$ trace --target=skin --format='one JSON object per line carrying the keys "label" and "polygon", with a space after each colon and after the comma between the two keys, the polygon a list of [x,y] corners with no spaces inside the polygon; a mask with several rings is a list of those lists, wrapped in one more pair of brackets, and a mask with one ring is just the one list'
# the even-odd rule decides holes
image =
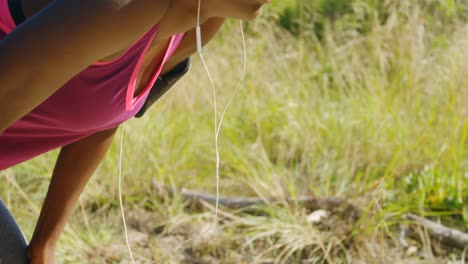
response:
{"label": "skin", "polygon": [[[0,114],[0,134],[13,123],[28,113],[75,75],[96,61],[107,61],[117,57],[130,47],[135,41],[158,21],[160,22],[158,33],[143,63],[135,92],[140,92],[161,60],[161,54],[171,36],[183,32],[188,32],[178,49],[164,67],[162,73],[166,73],[183,60],[196,52],[196,40],[195,29],[197,18],[198,0],[46,0],[22,0],[23,12],[28,19],[0,42]],[[54,253],[57,242],[71,213],[84,187],[104,157],[118,127],[100,132],[63,147],[57,160],[50,184],[36,228],[27,251],[32,264],[55,263]],[[258,15],[261,7],[268,0],[202,0],[200,18],[204,45],[218,32],[226,18],[250,20]]]}

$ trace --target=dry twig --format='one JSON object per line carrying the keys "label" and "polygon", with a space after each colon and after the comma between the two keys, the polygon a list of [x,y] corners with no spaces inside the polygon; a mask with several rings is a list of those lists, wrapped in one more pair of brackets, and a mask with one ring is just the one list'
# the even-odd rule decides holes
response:
{"label": "dry twig", "polygon": [[[463,232],[443,225],[413,214],[407,214],[409,219],[415,221],[415,224],[425,227],[433,238],[440,240],[443,244],[458,248],[463,250],[468,248],[468,234]],[[344,199],[336,198],[322,198],[300,197],[296,199],[287,199],[286,202],[299,205],[311,211],[322,209],[330,211],[336,211],[339,209],[343,210],[347,216],[351,216],[352,220],[358,220],[362,211]],[[219,197],[219,205],[233,209],[241,209],[256,206],[278,203],[285,200],[275,199],[268,201],[259,198],[247,197]],[[216,196],[208,194],[191,191],[183,188],[180,193],[184,200],[192,205],[201,206],[205,203],[213,205],[216,201]],[[173,197],[176,192],[174,189],[163,185],[153,180],[153,190],[160,196],[166,196]],[[420,237],[413,236],[418,239]]]}
{"label": "dry twig", "polygon": [[[301,197],[294,199],[286,198],[288,199],[273,199],[266,201],[260,198],[252,197],[219,197],[219,204],[227,208],[234,209],[241,209],[256,206],[286,202],[292,204],[296,204],[305,208],[308,210],[313,211],[323,209],[330,211],[335,211],[338,209],[344,209],[347,215],[351,216],[353,219],[357,220],[360,215],[360,211],[346,200],[339,198],[321,198]],[[216,200],[216,196],[209,194],[197,192],[185,189],[181,189],[180,194],[185,201],[192,205],[198,206],[202,205],[199,201],[204,201],[210,204],[215,204]],[[153,180],[153,189],[161,196],[168,195],[171,197],[177,192],[172,188],[161,184]]]}
{"label": "dry twig", "polygon": [[458,248],[463,250],[468,249],[468,234],[458,230],[451,228],[447,227],[443,225],[427,219],[413,214],[407,214],[408,219],[415,221],[417,225],[422,226],[427,229],[428,233],[434,238],[438,240],[443,244]]}

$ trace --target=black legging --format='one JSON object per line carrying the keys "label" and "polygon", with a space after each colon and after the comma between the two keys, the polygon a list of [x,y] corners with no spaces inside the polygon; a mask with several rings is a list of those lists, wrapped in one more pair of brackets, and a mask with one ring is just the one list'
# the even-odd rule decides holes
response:
{"label": "black legging", "polygon": [[0,264],[24,264],[28,263],[26,255],[26,251],[27,243],[20,229],[16,223],[13,217],[0,199]]}

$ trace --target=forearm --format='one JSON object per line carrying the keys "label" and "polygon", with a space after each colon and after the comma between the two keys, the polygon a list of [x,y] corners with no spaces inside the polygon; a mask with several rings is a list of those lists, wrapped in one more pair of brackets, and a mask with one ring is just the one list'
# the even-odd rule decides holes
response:
{"label": "forearm", "polygon": [[98,133],[62,148],[57,161],[49,187],[35,231],[30,245],[30,249],[47,247],[54,248],[75,205],[83,189],[97,167],[105,155],[111,142],[116,129],[110,130]]}

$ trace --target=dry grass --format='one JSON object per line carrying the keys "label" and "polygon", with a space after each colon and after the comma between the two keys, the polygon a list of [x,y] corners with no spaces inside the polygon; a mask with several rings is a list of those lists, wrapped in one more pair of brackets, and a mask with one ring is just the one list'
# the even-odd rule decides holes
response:
{"label": "dry grass", "polygon": [[[273,205],[261,209],[261,215],[249,215],[241,212],[223,211],[219,225],[208,234],[179,248],[179,244],[205,228],[214,219],[212,210],[189,213],[180,199],[162,201],[154,196],[151,186],[152,178],[172,186],[214,192],[214,161],[211,90],[200,63],[197,59],[190,74],[143,119],[129,122],[125,136],[124,190],[132,243],[139,263],[149,263],[162,255],[167,256],[162,263],[466,263],[467,253],[454,250],[439,251],[429,239],[422,243],[407,239],[418,250],[412,255],[399,241],[398,224],[406,211],[437,218],[447,224],[466,231],[468,219],[468,27],[462,22],[449,24],[445,33],[428,21],[417,3],[395,6],[385,24],[376,23],[366,35],[338,28],[325,34],[320,41],[310,33],[298,38],[275,26],[270,12],[248,26],[248,76],[225,121],[221,136],[221,191],[223,195],[250,195],[264,198],[306,195],[321,197],[345,197],[364,210],[363,217],[355,224],[340,212],[335,212],[324,224],[312,225],[306,221],[309,212],[293,206]],[[116,169],[118,147],[116,143],[83,195],[60,243],[58,258],[64,263],[129,263],[117,201]],[[15,214],[28,238],[31,234],[56,153],[51,153],[2,173],[7,180],[0,187],[2,198]],[[205,52],[219,92],[219,105],[224,105],[237,80],[241,67],[240,36],[233,22]]]}

